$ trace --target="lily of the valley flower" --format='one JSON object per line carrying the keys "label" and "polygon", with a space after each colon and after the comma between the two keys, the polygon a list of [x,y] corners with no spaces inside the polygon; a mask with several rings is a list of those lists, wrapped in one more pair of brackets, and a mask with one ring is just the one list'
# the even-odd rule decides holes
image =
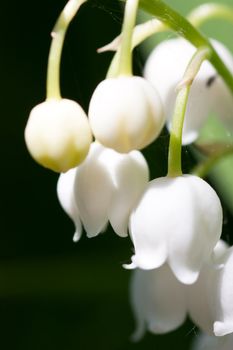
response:
{"label": "lily of the valley flower", "polygon": [[107,79],[101,82],[97,87],[90,101],[89,114],[90,124],[94,135],[98,142],[121,153],[126,153],[132,150],[139,150],[150,144],[159,134],[165,122],[162,105],[159,95],[153,86],[144,79],[140,77],[124,76]]}
{"label": "lily of the valley flower", "polygon": [[223,340],[213,340],[214,344],[224,344],[225,339],[229,339],[225,335],[233,332],[232,284],[233,264],[233,250],[226,245],[223,241],[219,241],[209,259],[204,265],[197,281],[191,285],[186,285],[178,281],[167,263],[165,263],[162,267],[148,271],[137,269],[134,272],[131,284],[131,301],[137,324],[136,331],[133,336],[135,340],[141,338],[147,328],[152,333],[160,334],[168,332],[180,327],[188,314],[196,325],[204,332],[210,336],[210,339],[215,339],[215,336],[220,336]]}
{"label": "lily of the valley flower", "polygon": [[233,248],[229,248],[215,260],[215,266],[208,264],[204,267],[197,282],[190,289],[188,293],[188,306],[191,317],[196,324],[201,328],[201,330],[210,335],[220,336],[224,336],[233,332],[233,255]]}
{"label": "lily of the valley flower", "polygon": [[47,168],[51,169],[57,172],[64,172],[80,164],[85,158],[88,152],[92,140],[92,136],[87,117],[80,105],[74,101],[66,99],[50,99],[33,108],[30,114],[25,131],[25,138],[28,149],[33,158],[40,164]]}
{"label": "lily of the valley flower", "polygon": [[220,337],[210,336],[206,334],[203,333],[196,337],[195,336],[195,340],[191,349],[194,350],[232,350],[233,348],[233,334],[224,337]]}
{"label": "lily of the valley flower", "polygon": [[138,267],[142,269],[148,270],[157,268],[161,266],[167,261],[178,280],[186,284],[191,284],[196,281],[203,264],[208,260],[221,234],[222,222],[222,210],[220,201],[216,193],[207,182],[197,177],[190,175],[185,175],[172,178],[166,177],[153,180],[148,184],[146,189],[139,202],[131,214],[129,226],[130,235],[133,241],[135,249],[135,254],[132,258],[132,264],[127,268],[134,268]]}
{"label": "lily of the valley flower", "polygon": [[[200,129],[211,112],[215,112],[228,127],[233,128],[232,114],[233,108],[233,100],[232,95],[228,88],[211,64],[206,61],[202,65],[198,74],[193,82],[187,107],[183,132],[183,144],[188,144],[196,140]],[[158,89],[164,105],[168,128],[170,129],[176,96],[176,86],[181,80],[185,70],[191,58],[196,50],[194,46],[184,39],[178,38],[163,42],[156,47],[149,57],[146,64],[144,74],[147,79]],[[233,72],[233,58],[231,53],[220,43],[212,39],[212,44],[228,68]]]}
{"label": "lily of the valley flower", "polygon": [[96,142],[91,145],[90,151],[85,161],[78,167],[60,176],[57,189],[58,193],[58,197],[62,206],[67,213],[73,220],[76,226],[76,233],[74,239],[77,240],[81,237],[81,230],[80,219],[86,231],[89,238],[97,235],[104,230],[109,220],[116,233],[120,236],[127,236],[127,229],[130,212],[134,206],[148,183],[149,173],[147,164],[141,153],[137,151],[133,151],[126,155],[120,154],[111,149],[106,148]]}
{"label": "lily of the valley flower", "polygon": [[185,321],[187,310],[186,303],[184,302],[186,295],[186,291],[183,284],[178,281],[172,272],[168,264],[164,264],[163,266],[157,269],[147,271],[138,269],[134,271],[131,283],[131,302],[136,321],[136,330],[131,338],[135,341],[139,340],[144,334],[146,330],[156,334],[163,334],[172,331],[180,326]]}

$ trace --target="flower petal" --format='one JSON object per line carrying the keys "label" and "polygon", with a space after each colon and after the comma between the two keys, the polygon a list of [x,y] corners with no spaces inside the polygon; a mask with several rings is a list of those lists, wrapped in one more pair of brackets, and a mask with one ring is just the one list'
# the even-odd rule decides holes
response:
{"label": "flower petal", "polygon": [[130,235],[134,244],[135,250],[135,254],[132,258],[132,262],[138,267],[142,269],[153,269],[159,267],[166,261],[168,253],[167,250],[167,231],[172,232],[173,228],[170,219],[168,221],[169,213],[167,209],[169,204],[170,196],[169,197],[170,180],[166,178],[160,178],[150,182],[147,186],[138,204],[131,214],[129,226]]}
{"label": "flower petal", "polygon": [[220,337],[210,336],[203,333],[196,337],[192,347],[191,349],[194,350],[232,350],[233,348],[233,336],[231,335],[219,338]]}
{"label": "flower petal", "polygon": [[202,269],[198,279],[195,283],[187,287],[187,297],[188,309],[190,316],[194,323],[198,325],[202,331],[212,336],[213,336],[213,325],[216,318],[216,309],[219,304],[219,298],[218,294],[219,284],[218,286],[219,281],[218,276],[221,275],[224,268],[224,262],[226,253],[229,251],[226,243],[220,240],[217,244],[211,257],[211,258],[205,265]]}
{"label": "flower petal", "polygon": [[74,222],[76,229],[76,231],[74,235],[74,240],[75,242],[79,240],[81,236],[82,230],[81,222],[80,221],[78,209],[75,201],[74,194],[74,186],[76,173],[76,169],[74,168],[65,173],[62,173],[59,177],[57,185],[57,193],[59,201],[63,209],[67,214]]}
{"label": "flower petal", "polygon": [[111,204],[109,211],[109,220],[114,230],[118,235],[123,237],[127,236],[127,230],[130,212],[135,205],[140,196],[145,188],[149,180],[149,171],[148,166],[145,159],[141,153],[137,151],[133,151],[128,154],[124,155],[112,151],[112,153],[115,153],[115,163],[111,170],[115,179],[115,188]]}
{"label": "flower petal", "polygon": [[[179,210],[174,212],[173,215],[179,215],[179,220],[178,224],[173,226],[176,232],[170,233],[169,242],[169,262],[172,269],[177,278],[182,282],[186,284],[191,284],[195,282],[204,263],[209,259],[212,252],[221,235],[222,223],[222,210],[220,201],[216,193],[208,183],[198,177],[190,175],[184,175],[184,176],[174,179],[173,200]],[[170,212],[170,219],[175,220]]]}
{"label": "flower petal", "polygon": [[233,248],[229,248],[225,254],[223,263],[223,268],[216,271],[214,276],[212,289],[216,290],[215,291],[215,302],[213,306],[214,312],[215,310],[214,317],[216,321],[214,324],[214,332],[216,336],[223,336],[230,333],[233,333],[233,276]]}
{"label": "flower petal", "polygon": [[135,270],[133,276],[131,284],[131,301],[137,324],[137,328],[133,336],[134,341],[140,339],[145,331],[145,327],[153,333],[160,334],[169,332],[179,327],[184,322],[186,315],[186,309],[185,286],[180,283],[175,277],[167,264],[165,264],[161,267],[150,271],[139,270]]}
{"label": "flower petal", "polygon": [[212,266],[206,265],[202,270],[197,281],[194,284],[187,286],[187,302],[189,314],[192,320],[201,330],[209,335],[213,336],[213,319],[214,321],[212,310],[211,311],[212,300],[209,300],[213,297],[210,293],[211,289],[211,283],[212,275],[214,267]]}
{"label": "flower petal", "polygon": [[111,177],[107,169],[108,166],[106,156],[103,157],[105,148],[96,143],[93,143],[87,158],[83,164],[77,168],[74,190],[75,192],[75,198],[79,211],[81,220],[87,233],[87,237],[93,237],[99,234],[106,226],[108,219],[108,211],[111,201],[113,190],[114,188]]}

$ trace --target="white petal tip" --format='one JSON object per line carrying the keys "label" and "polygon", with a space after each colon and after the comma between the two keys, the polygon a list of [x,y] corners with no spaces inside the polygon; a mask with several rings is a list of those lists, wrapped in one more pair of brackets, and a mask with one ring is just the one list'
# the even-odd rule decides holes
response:
{"label": "white petal tip", "polygon": [[79,241],[81,237],[80,233],[76,232],[75,233],[73,237],[73,242],[75,242],[75,243]]}
{"label": "white petal tip", "polygon": [[133,262],[130,264],[124,264],[122,265],[125,269],[130,270],[137,268],[137,265]]}
{"label": "white petal tip", "polygon": [[172,265],[171,267],[173,272],[177,279],[182,283],[186,285],[190,285],[194,284],[197,280],[199,276],[199,271],[180,271],[177,269],[173,269]]}
{"label": "white petal tip", "polygon": [[214,324],[214,332],[215,336],[221,337],[231,333],[233,332],[233,323],[228,324],[223,322],[216,321]]}
{"label": "white petal tip", "polygon": [[128,237],[128,233],[124,232],[116,232],[119,237],[124,238]]}
{"label": "white petal tip", "polygon": [[100,232],[87,232],[87,237],[90,238],[96,237],[99,233]]}

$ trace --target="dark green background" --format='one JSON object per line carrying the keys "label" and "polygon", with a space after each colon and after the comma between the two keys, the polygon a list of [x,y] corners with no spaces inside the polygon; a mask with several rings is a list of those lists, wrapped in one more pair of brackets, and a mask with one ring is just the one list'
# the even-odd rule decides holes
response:
{"label": "dark green background", "polygon": [[[129,239],[120,239],[110,230],[105,234],[90,240],[83,236],[80,242],[76,244],[72,243],[73,225],[61,209],[56,198],[56,187],[57,175],[38,166],[29,156],[24,144],[23,132],[30,109],[45,98],[45,85],[47,58],[50,42],[49,34],[58,15],[66,1],[45,0],[35,1],[12,1],[1,3],[1,93],[0,97],[1,109],[1,193],[0,197],[1,213],[0,259],[0,348],[14,350],[65,350],[98,348],[103,350],[150,349],[188,349],[188,345],[197,332],[190,322],[177,332],[164,336],[155,336],[147,334],[143,340],[137,344],[131,344],[129,337],[135,327],[128,299],[128,289],[130,273],[120,266],[128,261],[132,253],[132,245]],[[84,5],[70,27],[65,44],[61,75],[63,96],[79,101],[86,110],[90,96],[98,82],[104,78],[112,54],[96,55],[96,49],[108,42],[120,31],[122,13],[117,1],[97,0]],[[150,161],[152,176],[165,175],[168,138],[165,132],[157,142],[146,151],[146,157]],[[207,34],[213,33],[213,37],[221,39],[232,48],[232,26],[221,22],[214,22],[204,28]],[[184,13],[202,1],[172,0],[167,2]],[[229,241],[232,218],[225,207],[225,219],[224,234]],[[140,51],[135,51],[135,69],[139,73],[144,63]],[[193,161],[187,148],[184,152],[184,166],[188,171]]]}

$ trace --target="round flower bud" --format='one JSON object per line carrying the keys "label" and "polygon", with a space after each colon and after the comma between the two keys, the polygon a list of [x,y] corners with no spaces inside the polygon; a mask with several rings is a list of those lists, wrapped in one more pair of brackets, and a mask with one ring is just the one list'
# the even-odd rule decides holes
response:
{"label": "round flower bud", "polygon": [[95,90],[90,102],[89,113],[90,124],[94,135],[98,141],[106,147],[111,148],[121,153],[126,153],[135,149],[139,150],[150,144],[160,133],[165,121],[160,97],[154,87],[144,79],[140,77],[122,77],[113,78],[102,81]]}
{"label": "round flower bud", "polygon": [[90,127],[85,113],[81,107],[75,102],[67,99],[55,100],[48,100],[34,107],[31,112],[25,130],[25,139],[28,150],[34,159],[43,166],[57,172],[65,172],[81,163],[85,158],[89,150],[92,139]]}

